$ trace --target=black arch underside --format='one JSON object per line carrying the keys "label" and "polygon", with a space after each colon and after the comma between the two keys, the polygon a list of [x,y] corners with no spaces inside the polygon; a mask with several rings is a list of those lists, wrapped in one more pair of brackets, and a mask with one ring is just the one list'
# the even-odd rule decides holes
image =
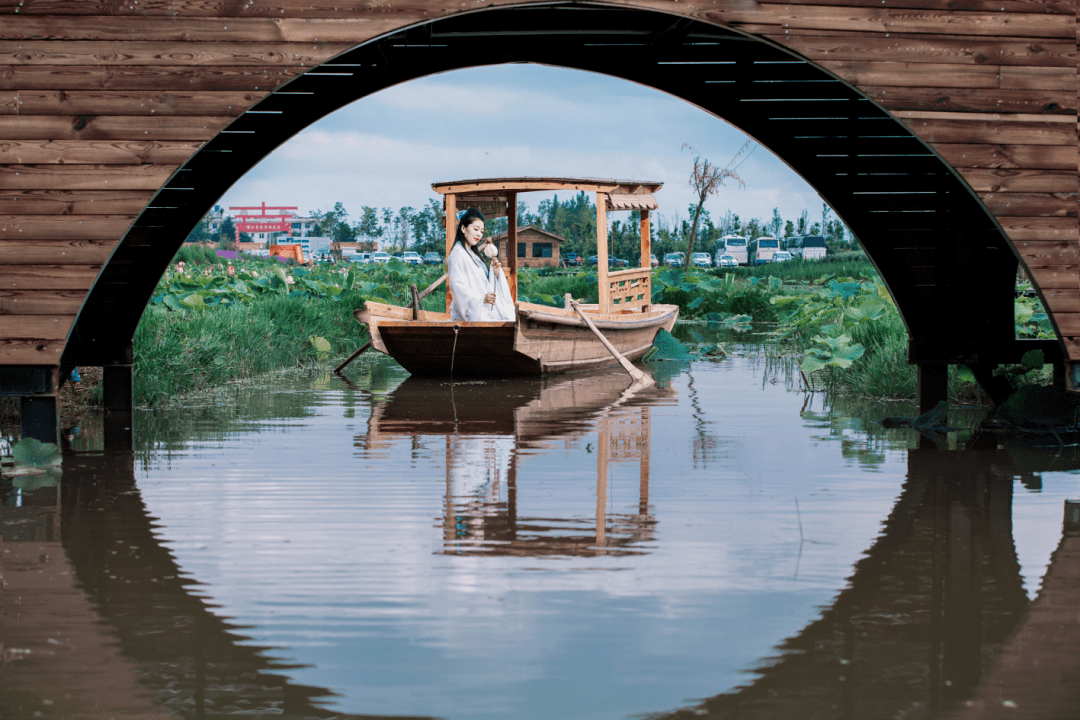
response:
{"label": "black arch underside", "polygon": [[723,28],[656,12],[574,4],[478,11],[422,25],[355,48],[297,78],[263,100],[208,143],[166,185],[129,231],[88,297],[65,350],[61,366],[110,364],[125,353],[158,278],[189,232],[227,189],[267,154],[312,123],[351,102],[388,87],[439,72],[483,65],[532,62],[596,72],[650,86],[681,98],[739,127],[778,155],[814,187],[856,235],[879,270],[905,318],[912,341],[912,359],[921,362],[1007,362],[1017,353],[1013,321],[1014,284],[1018,262],[1012,247],[977,198],[940,158],[898,121],[847,84],[784,49]]}

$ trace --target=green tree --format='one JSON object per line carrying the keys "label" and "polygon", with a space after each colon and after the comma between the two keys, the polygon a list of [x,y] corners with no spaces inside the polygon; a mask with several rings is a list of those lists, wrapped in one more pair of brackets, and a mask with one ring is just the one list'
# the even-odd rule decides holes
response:
{"label": "green tree", "polygon": [[223,221],[218,233],[217,237],[212,237],[211,240],[216,242],[220,245],[223,242],[235,243],[237,235],[236,227],[232,216],[226,216]]}
{"label": "green tree", "polygon": [[778,238],[783,226],[783,221],[779,213],[778,208],[774,207],[771,220],[766,224],[766,229],[771,237]]}
{"label": "green tree", "polygon": [[184,243],[204,243],[210,241],[209,220],[209,215],[205,215],[185,239]]}
{"label": "green tree", "polygon": [[362,238],[367,242],[373,242],[382,236],[382,229],[379,224],[378,212],[375,208],[368,206],[363,206],[361,212],[361,217],[354,227],[355,232],[357,236]]}

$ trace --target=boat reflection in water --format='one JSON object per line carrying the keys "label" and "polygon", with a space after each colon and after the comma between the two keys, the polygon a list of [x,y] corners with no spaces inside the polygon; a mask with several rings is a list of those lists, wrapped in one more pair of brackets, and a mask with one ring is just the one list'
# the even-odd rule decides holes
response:
{"label": "boat reflection in water", "polygon": [[[649,513],[650,439],[651,405],[675,401],[675,389],[635,385],[620,368],[524,381],[451,382],[411,377],[393,392],[390,401],[373,407],[365,442],[367,448],[404,436],[445,436],[446,495],[441,523],[445,542],[443,552],[456,555],[579,556],[643,554],[654,537],[655,518]],[[587,434],[597,433],[596,517],[540,517],[522,513],[518,505],[518,466],[537,450],[547,452]],[[609,464],[637,463],[639,471],[639,500],[636,514],[607,511]]]}

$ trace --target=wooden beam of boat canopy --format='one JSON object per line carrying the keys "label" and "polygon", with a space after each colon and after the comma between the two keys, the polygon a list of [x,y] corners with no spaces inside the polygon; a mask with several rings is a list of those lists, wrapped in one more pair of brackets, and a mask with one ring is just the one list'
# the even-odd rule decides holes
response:
{"label": "wooden beam of boat canopy", "polygon": [[[640,181],[594,178],[524,177],[511,178],[474,179],[435,183],[431,187],[437,192],[444,195],[453,194],[463,198],[467,196],[493,200],[506,198],[508,192],[516,192],[573,190],[591,192],[601,192],[618,195],[650,195],[662,187],[662,183],[653,181]],[[639,206],[635,205],[626,207],[630,210]],[[650,209],[656,208],[654,199]]]}
{"label": "wooden beam of boat canopy", "polygon": [[509,192],[507,200],[507,252],[505,272],[513,300],[516,304],[518,295],[517,288],[517,270],[518,266],[517,247],[518,230],[517,223],[517,192]]}
{"label": "wooden beam of boat canopy", "polygon": [[[455,195],[451,194],[445,197],[445,206],[444,210],[445,216],[446,234],[445,261],[449,269],[449,263],[450,255],[456,236],[456,217],[457,211]],[[445,312],[449,313],[451,311],[452,297],[449,280],[448,280],[445,296]]]}

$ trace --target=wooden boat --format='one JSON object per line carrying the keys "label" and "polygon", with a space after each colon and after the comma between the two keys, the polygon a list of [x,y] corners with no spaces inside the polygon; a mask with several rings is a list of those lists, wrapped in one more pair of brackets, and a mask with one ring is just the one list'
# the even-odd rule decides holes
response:
{"label": "wooden boat", "polygon": [[[626,359],[636,360],[647,352],[660,328],[670,331],[678,318],[679,306],[651,303],[650,211],[657,207],[654,195],[662,183],[584,178],[521,177],[433,183],[433,189],[444,196],[447,258],[454,244],[458,210],[476,206],[488,219],[508,217],[507,257],[502,261],[518,311],[515,322],[469,322],[450,319],[451,294],[447,289],[446,312],[422,311],[417,293],[411,306],[395,306],[369,301],[353,315],[368,327],[372,348],[389,355],[414,375],[448,377],[507,377],[539,375],[611,366],[618,362],[571,306],[560,308],[517,301],[517,195],[524,192],[583,191],[595,193],[597,211],[598,303],[579,306],[606,338]],[[641,267],[612,271],[608,266],[607,211],[641,211]]]}

